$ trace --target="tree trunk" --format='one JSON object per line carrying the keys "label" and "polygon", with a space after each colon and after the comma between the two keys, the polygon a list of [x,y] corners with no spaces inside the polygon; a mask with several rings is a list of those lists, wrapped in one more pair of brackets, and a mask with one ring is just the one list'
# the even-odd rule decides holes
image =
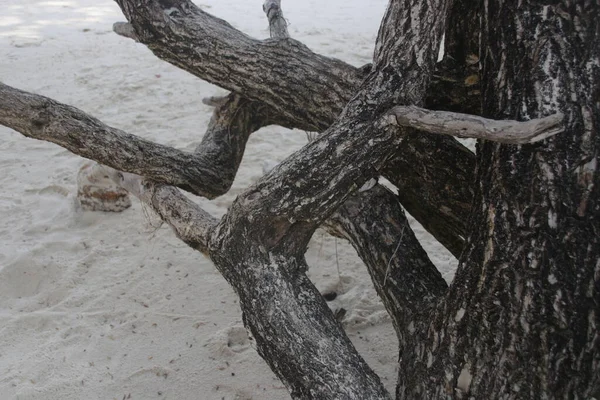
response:
{"label": "tree trunk", "polygon": [[600,183],[597,165],[600,147],[600,49],[598,42],[600,8],[597,2],[566,2],[550,5],[539,2],[486,2],[482,26],[482,49],[484,114],[498,118],[527,120],[560,111],[565,115],[566,132],[535,145],[510,146],[482,141],[479,145],[477,187],[471,233],[454,282],[430,325],[426,326],[427,344],[412,355],[411,361],[421,365],[409,374],[400,373],[398,398],[591,398],[600,395]]}

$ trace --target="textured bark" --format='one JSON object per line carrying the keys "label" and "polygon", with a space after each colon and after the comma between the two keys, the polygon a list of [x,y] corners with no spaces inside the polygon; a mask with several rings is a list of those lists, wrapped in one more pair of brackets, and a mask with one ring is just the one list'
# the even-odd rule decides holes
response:
{"label": "textured bark", "polygon": [[410,326],[411,322],[427,314],[437,299],[445,293],[447,286],[440,273],[432,263],[416,238],[407,220],[397,197],[388,189],[379,184],[367,191],[356,193],[349,197],[324,224],[327,230],[336,236],[347,239],[353,246],[367,267],[375,287],[391,318],[399,339],[400,353],[406,344],[407,338],[412,334]]}
{"label": "textured bark", "polygon": [[[0,85],[0,122],[31,136],[53,141],[85,156],[191,190],[227,189],[226,182],[234,176],[250,132],[269,122],[326,131],[318,138],[287,159],[236,199],[219,223],[173,187],[107,168],[107,175],[152,207],[186,243],[209,256],[238,294],[246,326],[253,332],[259,352],[297,399],[380,399],[389,397],[378,378],[359,355],[305,273],[307,267],[303,255],[312,232],[324,222],[352,243],[367,265],[376,288],[391,315],[401,343],[397,398],[589,398],[600,394],[600,253],[600,180],[597,167],[600,148],[600,91],[599,4],[590,2],[551,4],[511,1],[478,4],[469,12],[462,2],[451,11],[461,28],[447,30],[456,68],[472,63],[475,33],[481,31],[484,115],[519,127],[563,119],[565,132],[534,144],[514,146],[481,141],[474,181],[475,156],[451,139],[412,130],[432,115],[459,118],[454,114],[421,112],[399,121],[391,112],[423,105],[434,71],[437,52],[451,1],[391,0],[378,33],[373,65],[359,70],[313,53],[289,38],[261,42],[247,37],[184,0],[139,1],[118,0],[131,24],[114,28],[146,44],[161,57],[236,93],[206,101],[218,108],[198,153],[227,169],[224,183],[198,179],[202,157],[148,143],[109,127],[73,108]],[[364,183],[384,172],[400,187],[399,200],[457,255],[469,237],[456,278],[449,290],[417,242],[394,196],[381,186]],[[282,18],[279,1],[268,1],[265,10],[275,25]],[[427,124],[429,132],[449,133],[446,120]],[[466,223],[473,197],[472,181],[478,183],[469,230]],[[467,24],[483,13],[481,29]],[[188,156],[194,173],[183,171]],[[469,117],[470,121],[489,124],[489,119]],[[273,36],[287,36],[280,28]],[[460,106],[473,107],[466,99]]]}
{"label": "textured bark", "polygon": [[456,0],[453,4],[445,36],[445,54],[443,60],[437,66],[426,101],[427,108],[465,113],[475,115],[481,115],[481,95],[478,59],[479,49],[480,15],[483,1],[476,1]]}
{"label": "textured bark", "polygon": [[135,31],[137,38],[159,57],[207,81],[251,99],[264,102],[280,114],[295,121],[299,129],[323,131],[334,120],[342,106],[346,103],[359,85],[362,77],[357,69],[341,61],[315,54],[300,42],[292,39],[256,40],[231,27],[228,23],[205,12],[188,0],[167,0],[163,1],[149,0],[118,0],[117,2]]}
{"label": "textured bark", "polygon": [[281,4],[280,0],[266,0],[263,5],[263,9],[266,14],[269,21],[270,33],[271,38],[288,38],[289,34],[287,28],[287,23],[283,16],[283,13],[281,9]]}
{"label": "textured bark", "polygon": [[[385,177],[398,187],[400,199],[406,210],[416,219],[442,244],[457,258],[460,258],[469,231],[468,225],[473,197],[474,172],[476,167],[475,155],[452,138],[416,134],[407,139],[398,150],[398,156],[389,161],[383,172]],[[478,1],[454,0],[445,35],[445,55],[442,61],[437,64],[425,101],[425,106],[430,109],[444,110],[477,115],[481,115],[481,97],[478,66],[479,42],[479,18],[482,2]]]}
{"label": "textured bark", "polygon": [[[372,67],[358,69],[340,61],[312,53],[302,44],[292,39],[259,41],[248,37],[221,20],[211,16],[185,0],[159,2],[146,0],[141,3],[130,0],[119,0],[119,4],[136,32],[135,36],[159,57],[205,80],[254,100],[266,103],[282,119],[291,121],[288,127],[322,132],[332,124],[350,99],[355,95],[362,81]],[[382,173],[403,192],[401,200],[409,212],[445,246],[458,257],[463,248],[468,212],[472,199],[472,180],[475,162],[474,156],[455,140],[448,137],[419,138],[410,136],[398,151],[398,156],[390,159]],[[445,93],[434,87],[427,96],[431,104],[442,104],[447,93],[456,92],[458,97],[470,103],[473,96],[464,96],[465,87],[462,80],[445,81]],[[456,189],[450,190],[443,176],[451,177]],[[429,158],[433,152],[449,153],[448,157]],[[454,110],[469,112],[469,107]]]}
{"label": "textured bark", "polygon": [[242,158],[246,142],[250,134],[265,125],[276,124],[287,125],[286,121],[272,118],[277,116],[262,103],[249,101],[234,95],[222,99],[215,112],[203,140],[193,154],[155,143],[106,125],[93,117],[75,108],[45,97],[21,91],[0,83],[0,123],[32,138],[53,142],[76,154],[119,170],[145,176],[149,179],[175,186],[210,199],[226,193],[230,188]]}
{"label": "textured bark", "polygon": [[[308,240],[317,226],[345,201],[348,195],[376,173],[401,139],[394,130],[386,129],[385,111],[392,103],[411,104],[424,96],[433,67],[448,5],[445,1],[426,4],[414,0],[409,7],[401,7],[399,3],[391,2],[378,39],[378,45],[387,50],[376,55],[373,69],[362,89],[342,112],[339,120],[321,136],[287,159],[236,200],[215,231],[211,245],[211,258],[239,295],[245,322],[256,339],[258,351],[291,391],[293,397],[322,399],[347,398],[380,398],[385,396],[376,376],[369,370],[353,348],[326,305],[304,274],[303,254]],[[401,28],[387,21],[408,16],[418,16]],[[348,365],[341,372],[337,365]]]}
{"label": "textured bark", "polygon": [[[597,397],[600,392],[600,261],[600,181],[597,164],[600,151],[600,49],[598,45],[600,7],[597,2],[564,2],[552,4],[534,1],[524,3],[515,1],[485,2],[482,34],[484,113],[490,117],[526,120],[559,112],[565,114],[566,132],[534,145],[508,146],[484,142],[480,144],[478,182],[472,233],[454,282],[427,331],[428,341],[410,360],[417,366],[412,375],[402,375],[398,393],[400,398],[536,398],[585,399]],[[432,379],[425,382],[419,374],[426,374]]]}
{"label": "textured bark", "polygon": [[461,255],[469,231],[467,223],[470,217],[473,193],[474,174],[476,163],[474,154],[453,139],[418,133],[411,133],[397,150],[396,156],[385,165],[382,174],[398,188],[398,193],[401,203],[412,216],[457,258]]}

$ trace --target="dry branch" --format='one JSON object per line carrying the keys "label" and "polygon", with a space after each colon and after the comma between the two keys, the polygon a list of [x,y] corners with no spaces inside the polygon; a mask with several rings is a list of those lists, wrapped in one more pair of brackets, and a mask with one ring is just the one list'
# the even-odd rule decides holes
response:
{"label": "dry branch", "polygon": [[[410,24],[389,23],[386,27],[396,31],[381,30],[377,45],[388,49],[376,61],[362,88],[342,112],[339,118],[324,134],[287,159],[236,199],[215,231],[211,256],[215,264],[238,293],[245,320],[257,341],[257,349],[290,390],[293,397],[322,399],[347,398],[367,399],[385,397],[372,374],[352,347],[322,300],[315,299],[316,291],[304,274],[303,254],[314,229],[370,178],[379,174],[379,170],[403,139],[393,127],[380,124],[383,114],[394,102],[407,103],[418,102],[424,97],[434,63],[449,3],[443,0],[426,3],[414,0],[407,8],[405,3],[392,2],[387,10],[389,19],[410,20],[410,16],[418,16],[418,30]],[[412,310],[416,307],[406,297],[398,296],[399,307]],[[434,288],[425,286],[423,298],[435,298]],[[354,365],[359,366],[364,375],[356,376]],[[350,366],[340,370],[337,365]]]}
{"label": "dry branch", "polygon": [[53,142],[81,156],[122,171],[133,173],[161,183],[173,185],[195,194],[211,199],[227,192],[232,183],[243,154],[246,142],[250,134],[264,125],[275,123],[286,125],[286,121],[271,119],[278,116],[261,103],[253,102],[233,96],[228,97],[216,110],[203,140],[194,153],[189,153],[143,139],[107,125],[78,109],[45,97],[16,89],[0,83],[0,123],[32,138]]}
{"label": "dry branch", "polygon": [[[155,0],[145,0],[141,3],[128,0],[119,0],[119,4],[143,42],[160,58],[216,85],[239,92],[246,96],[269,104],[272,111],[290,122],[288,127],[321,132],[330,126],[358,89],[365,76],[365,71],[331,58],[323,57],[308,51],[302,44],[290,39],[263,42],[249,38],[226,23],[200,10],[188,1],[180,0],[161,3]],[[472,186],[475,156],[450,137],[420,137],[410,136],[398,150],[397,157],[390,159],[382,172],[389,180],[402,190],[402,201],[410,212],[443,244],[459,257],[466,235],[467,211],[472,199]],[[434,89],[428,97],[432,103],[441,103],[454,88],[446,84],[444,92]],[[456,189],[449,193],[447,181],[431,171],[448,171]],[[460,94],[455,101],[471,101],[471,96],[463,96],[464,86],[461,81],[454,85]],[[447,151],[448,157],[428,158],[429,154]],[[397,99],[390,99],[388,107],[398,104]],[[406,76],[402,79],[422,79],[417,77]]]}
{"label": "dry branch", "polygon": [[401,126],[411,127],[428,133],[441,134],[464,138],[475,138],[509,144],[520,144],[533,143],[550,137],[565,130],[562,124],[563,114],[555,114],[542,118],[522,122],[507,120],[494,120],[472,115],[445,111],[435,111],[413,106],[401,106],[393,109],[390,113],[395,123]]}
{"label": "dry branch", "polygon": [[270,34],[271,38],[276,39],[288,38],[289,34],[287,28],[287,23],[283,16],[281,8],[281,0],[266,0],[263,5],[263,10],[266,14],[268,18],[270,30]]}

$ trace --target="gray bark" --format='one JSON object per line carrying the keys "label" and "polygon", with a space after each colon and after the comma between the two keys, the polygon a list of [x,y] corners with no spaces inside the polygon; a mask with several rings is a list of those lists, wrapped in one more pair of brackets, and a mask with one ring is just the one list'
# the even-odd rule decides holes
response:
{"label": "gray bark", "polygon": [[437,134],[442,134],[464,138],[476,138],[508,144],[524,144],[538,142],[565,130],[562,124],[563,114],[555,114],[542,118],[525,121],[503,120],[494,120],[466,114],[443,111],[434,111],[412,106],[400,106],[394,108],[389,114],[392,118],[392,122],[402,126],[415,128],[420,131]]}
{"label": "gray bark", "polygon": [[[597,2],[566,2],[556,3],[504,1],[486,2],[482,25],[483,98],[485,115],[496,118],[527,120],[559,112],[565,114],[565,133],[533,145],[510,146],[481,142],[478,157],[477,191],[472,222],[473,230],[453,284],[423,334],[428,337],[407,360],[416,366],[411,375],[400,374],[399,398],[527,398],[582,399],[597,398],[600,391],[600,262],[600,194],[597,162],[600,150],[600,103],[600,50],[598,43],[600,9]],[[422,374],[428,375],[431,380],[424,383]]]}
{"label": "gray bark", "polygon": [[265,0],[263,5],[263,9],[266,14],[269,21],[270,33],[271,38],[288,38],[289,34],[287,28],[287,23],[283,16],[283,13],[281,9],[281,0]]}
{"label": "gray bark", "polygon": [[353,246],[367,267],[373,283],[391,318],[399,339],[400,352],[402,352],[411,334],[410,324],[430,312],[431,308],[447,289],[447,284],[421,247],[410,226],[398,198],[391,191],[379,184],[365,192],[355,193],[346,200],[324,224],[328,232],[336,236],[347,239]]}
{"label": "gray bark", "polygon": [[[283,119],[294,122],[286,127],[322,132],[331,125],[357,90],[371,67],[359,69],[337,60],[315,54],[293,39],[259,41],[248,37],[225,22],[204,12],[188,1],[180,0],[161,3],[147,0],[139,4],[122,1],[118,2],[136,32],[136,37],[159,57],[203,79],[256,101],[264,102]],[[472,186],[475,156],[450,137],[435,137],[427,138],[410,136],[398,150],[398,156],[389,161],[381,172],[402,191],[402,202],[409,212],[458,258],[461,253],[466,235],[466,221],[472,198]],[[447,95],[453,92],[454,103],[478,103],[478,96],[467,91],[461,79],[450,82],[444,78],[444,92],[433,87],[427,97],[431,104],[444,103]],[[428,156],[442,150],[450,155],[448,159]],[[453,191],[441,177],[451,177],[455,183]],[[471,112],[470,106],[453,110]],[[170,10],[168,16],[161,9]]]}
{"label": "gray bark", "polygon": [[273,118],[278,116],[262,103],[249,101],[235,95],[227,96],[217,107],[201,143],[193,154],[152,142],[109,126],[78,109],[39,95],[24,92],[0,83],[0,120],[2,124],[32,138],[53,142],[79,155],[119,170],[141,175],[153,180],[178,187],[195,194],[211,199],[226,193],[231,186],[242,158],[246,142],[251,133],[266,125],[275,124],[286,125],[286,121]]}
{"label": "gray bark", "polygon": [[[199,152],[228,167],[223,182],[234,176],[250,132],[268,123],[325,131],[322,135],[279,165],[234,201],[227,214],[218,222],[174,188],[149,179],[201,192],[224,183],[192,176],[203,172],[202,157],[159,147],[106,126],[78,110],[39,96],[0,85],[0,122],[30,136],[50,140],[81,154],[144,176],[109,170],[108,174],[160,214],[186,243],[209,256],[238,294],[246,326],[253,332],[259,352],[297,399],[376,399],[389,397],[378,378],[359,355],[305,273],[304,250],[315,229],[322,224],[350,241],[363,259],[393,321],[400,340],[398,398],[588,398],[599,394],[600,257],[600,183],[598,179],[600,50],[597,45],[599,5],[593,3],[553,5],[487,2],[462,16],[464,2],[450,11],[450,1],[391,0],[377,38],[373,65],[360,69],[312,53],[277,27],[273,39],[261,42],[250,38],[184,0],[118,0],[134,33],[123,25],[117,29],[147,45],[158,56],[235,93],[223,98],[207,100],[218,108]],[[544,139],[536,144],[515,146],[481,141],[476,166],[473,154],[450,139],[414,131],[412,127],[448,134],[447,117],[490,125],[489,118],[425,111],[399,121],[389,113],[426,104],[428,86],[444,80],[435,77],[435,59],[448,14],[459,21],[463,31],[449,29],[449,46],[456,55],[453,73],[469,62],[475,33],[481,32],[483,115],[525,130],[525,137],[535,137],[540,122],[552,122],[541,130]],[[394,195],[380,186],[364,186],[365,182],[383,173],[394,178],[401,190],[398,199],[457,255],[467,243],[455,281],[449,289],[418,244]],[[472,94],[459,93],[452,98],[460,99],[456,113],[473,108]],[[277,8],[265,7],[273,27],[282,17],[278,1]],[[564,121],[564,134],[548,138],[559,120]],[[481,29],[467,24],[482,13]],[[169,163],[190,163],[191,173]],[[473,193],[475,208],[467,225]]]}

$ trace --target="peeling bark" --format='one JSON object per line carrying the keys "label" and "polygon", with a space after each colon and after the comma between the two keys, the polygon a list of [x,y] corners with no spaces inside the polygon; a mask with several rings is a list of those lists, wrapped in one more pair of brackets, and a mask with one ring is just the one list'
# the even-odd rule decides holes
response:
{"label": "peeling bark", "polygon": [[429,110],[413,106],[402,106],[393,108],[389,115],[396,120],[392,122],[401,126],[410,127],[425,132],[436,134],[442,134],[464,138],[477,138],[507,144],[524,144],[537,142],[548,138],[563,131],[562,121],[563,115],[559,113],[542,118],[525,121],[503,120],[494,120],[471,115],[451,112]]}

